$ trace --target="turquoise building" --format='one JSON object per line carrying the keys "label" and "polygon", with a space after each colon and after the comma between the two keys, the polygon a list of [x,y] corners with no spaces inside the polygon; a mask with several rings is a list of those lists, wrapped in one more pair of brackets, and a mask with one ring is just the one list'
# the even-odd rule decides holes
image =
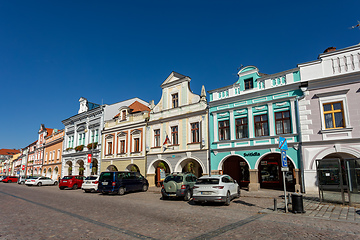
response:
{"label": "turquoise building", "polygon": [[209,91],[210,96],[209,121],[210,155],[211,174],[221,173],[231,175],[243,187],[251,191],[263,188],[283,189],[283,174],[281,170],[281,151],[279,147],[279,136],[286,138],[288,147],[286,152],[289,169],[284,175],[288,189],[294,191],[300,190],[301,182],[301,167],[299,147],[298,101],[303,95],[301,88],[300,74],[297,68],[271,75],[263,74],[254,66],[248,66],[241,69],[238,73],[238,81],[232,85]]}

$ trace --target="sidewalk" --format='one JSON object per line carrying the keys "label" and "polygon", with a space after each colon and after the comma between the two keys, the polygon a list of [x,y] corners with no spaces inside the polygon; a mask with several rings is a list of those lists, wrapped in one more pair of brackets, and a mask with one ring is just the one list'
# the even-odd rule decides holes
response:
{"label": "sidewalk", "polygon": [[[305,213],[295,213],[302,216],[325,219],[332,220],[348,221],[351,222],[360,223],[360,207],[352,207],[352,206],[333,203],[329,203],[325,202],[321,203],[319,197],[317,193],[308,193],[303,195],[303,206]],[[274,205],[269,206],[265,209],[258,212],[260,213],[267,213],[287,214],[291,214],[295,215],[292,211],[291,199],[288,207],[289,212],[285,213],[285,208],[284,191],[280,190],[262,189],[258,191],[254,191],[250,192],[242,189],[240,199],[262,198],[273,199],[277,199],[277,212],[274,211]],[[161,187],[149,187],[148,191],[157,194],[161,194]],[[292,192],[289,192],[291,198],[291,197]]]}

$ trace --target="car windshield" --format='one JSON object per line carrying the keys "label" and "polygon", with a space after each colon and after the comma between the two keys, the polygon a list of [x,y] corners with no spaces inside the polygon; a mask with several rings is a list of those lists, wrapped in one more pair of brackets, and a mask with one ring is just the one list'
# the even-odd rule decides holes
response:
{"label": "car windshield", "polygon": [[98,178],[95,176],[88,176],[88,178],[87,176],[85,180],[95,180]]}
{"label": "car windshield", "polygon": [[109,180],[107,181],[111,180],[109,181],[113,180],[113,173],[109,172],[105,172],[100,175],[100,179],[99,179],[100,181]]}
{"label": "car windshield", "polygon": [[213,184],[211,185],[219,184],[219,179],[211,178],[205,178],[203,179],[198,179],[196,182],[196,184]]}
{"label": "car windshield", "polygon": [[176,181],[174,182],[179,183],[183,181],[183,177],[181,176],[174,175],[170,175],[166,177],[164,181],[166,183],[170,181]]}
{"label": "car windshield", "polygon": [[62,178],[65,180],[72,179],[74,177],[72,176],[66,176]]}

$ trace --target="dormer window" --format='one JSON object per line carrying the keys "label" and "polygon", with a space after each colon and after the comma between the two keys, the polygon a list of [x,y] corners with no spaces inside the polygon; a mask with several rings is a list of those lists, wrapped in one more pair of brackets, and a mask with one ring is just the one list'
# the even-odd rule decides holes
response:
{"label": "dormer window", "polygon": [[126,120],[126,110],[123,110],[121,113],[121,120]]}
{"label": "dormer window", "polygon": [[248,78],[250,79],[245,79],[244,82],[245,90],[252,89],[253,87],[253,78]]}
{"label": "dormer window", "polygon": [[176,94],[172,94],[172,108],[174,108],[178,107],[178,93],[174,93]]}

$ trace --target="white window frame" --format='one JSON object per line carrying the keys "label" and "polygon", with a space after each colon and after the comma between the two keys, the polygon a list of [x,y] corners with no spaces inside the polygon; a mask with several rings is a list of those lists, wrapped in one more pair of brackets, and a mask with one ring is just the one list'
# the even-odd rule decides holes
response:
{"label": "white window frame", "polygon": [[[321,123],[321,129],[322,131],[326,131],[328,133],[334,132],[338,132],[342,130],[347,130],[347,131],[351,128],[347,100],[346,93],[341,94],[337,94],[340,92],[332,92],[334,93],[329,92],[331,93],[321,94],[316,94],[319,98],[319,104]],[[344,128],[328,129],[326,129],[325,122],[324,114],[323,105],[328,103],[332,103],[335,102],[342,102],[344,117]],[[344,91],[340,91],[341,93]]]}

